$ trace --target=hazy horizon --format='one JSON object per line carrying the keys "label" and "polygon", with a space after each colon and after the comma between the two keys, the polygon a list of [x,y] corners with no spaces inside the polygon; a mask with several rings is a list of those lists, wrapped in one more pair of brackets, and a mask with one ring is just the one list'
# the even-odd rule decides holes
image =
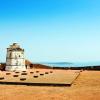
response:
{"label": "hazy horizon", "polygon": [[13,43],[16,42],[23,48],[25,49],[25,57],[31,61],[34,62],[83,62],[100,61],[100,9],[100,1],[98,0],[2,0],[4,1],[0,1],[0,62],[5,62],[6,58],[6,48]]}

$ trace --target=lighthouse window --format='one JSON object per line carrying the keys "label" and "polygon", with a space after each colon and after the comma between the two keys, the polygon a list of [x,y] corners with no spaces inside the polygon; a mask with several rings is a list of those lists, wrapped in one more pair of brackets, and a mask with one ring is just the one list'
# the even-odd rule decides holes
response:
{"label": "lighthouse window", "polygon": [[11,53],[10,52],[9,57],[11,57]]}

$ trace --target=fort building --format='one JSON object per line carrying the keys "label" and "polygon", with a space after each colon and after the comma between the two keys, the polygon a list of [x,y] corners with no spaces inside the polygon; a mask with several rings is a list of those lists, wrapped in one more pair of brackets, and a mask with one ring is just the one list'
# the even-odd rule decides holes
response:
{"label": "fort building", "polygon": [[21,48],[17,43],[13,43],[13,44],[8,47],[10,48],[7,48],[6,62],[6,66],[5,70],[8,71],[21,71],[26,70],[25,63],[24,53],[24,49]]}

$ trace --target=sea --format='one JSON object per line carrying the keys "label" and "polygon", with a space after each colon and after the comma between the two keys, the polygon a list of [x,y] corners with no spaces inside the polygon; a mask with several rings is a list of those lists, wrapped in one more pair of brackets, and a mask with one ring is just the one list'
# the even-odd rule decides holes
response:
{"label": "sea", "polygon": [[53,67],[79,67],[92,66],[100,66],[100,61],[96,62],[71,62],[73,63],[69,62],[44,62],[46,63],[43,62],[39,64],[41,64]]}

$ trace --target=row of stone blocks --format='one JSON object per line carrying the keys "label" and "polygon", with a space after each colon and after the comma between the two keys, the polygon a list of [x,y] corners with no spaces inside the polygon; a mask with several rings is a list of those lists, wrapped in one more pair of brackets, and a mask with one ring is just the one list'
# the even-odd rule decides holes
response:
{"label": "row of stone blocks", "polygon": [[[23,75],[27,75],[27,72],[24,71],[20,74]],[[9,73],[6,73],[6,75],[10,75],[12,73],[7,72]],[[30,72],[30,74],[34,74],[34,72]],[[45,72],[45,74],[49,74],[49,72]],[[36,71],[36,73],[39,73],[39,71]],[[50,71],[50,73],[53,73],[53,71]],[[21,73],[19,72],[14,72],[17,73]]]}
{"label": "row of stone blocks", "polygon": [[[23,75],[27,75],[26,71],[24,71],[20,74]],[[21,82],[22,81],[26,80],[26,78],[20,78]],[[12,73],[8,72],[7,71],[6,75],[10,75]],[[38,75],[35,75],[32,77],[37,78],[38,78]],[[13,77],[18,77],[20,75],[13,75]],[[5,77],[0,77],[0,80],[3,80],[4,78]],[[49,72],[45,72],[45,74],[50,74],[49,73]],[[42,73],[40,73],[41,76],[45,75]],[[30,72],[30,74],[33,74],[35,72]],[[39,73],[39,71],[36,71],[36,73]],[[53,73],[53,71],[50,71],[50,73]],[[17,73],[21,73],[19,72],[14,72]]]}

